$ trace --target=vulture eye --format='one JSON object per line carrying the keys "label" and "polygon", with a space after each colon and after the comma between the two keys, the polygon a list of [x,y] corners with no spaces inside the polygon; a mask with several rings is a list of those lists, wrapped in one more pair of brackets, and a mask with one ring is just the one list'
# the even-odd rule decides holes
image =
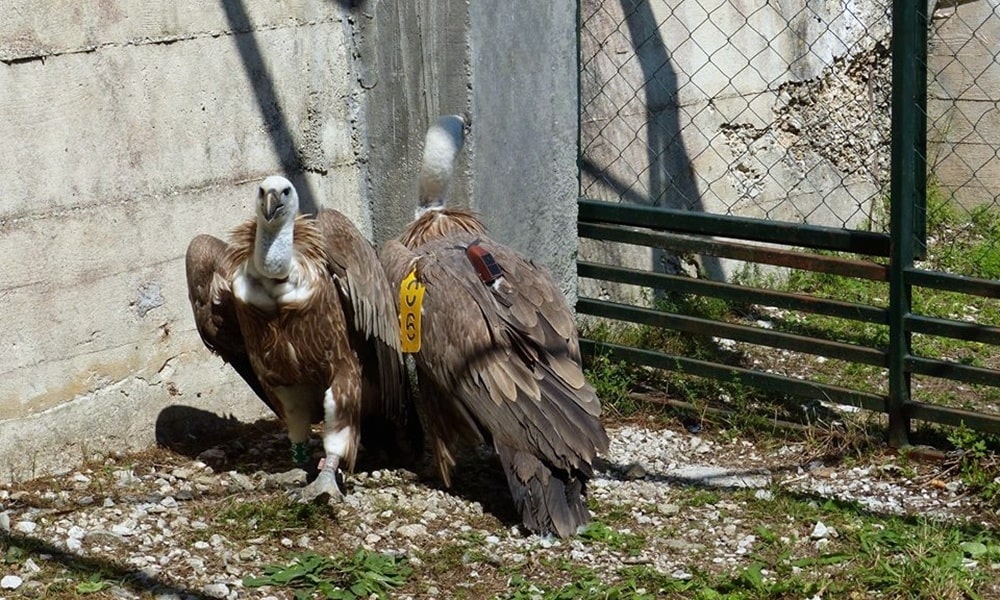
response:
{"label": "vulture eye", "polygon": [[286,188],[282,190],[282,195],[287,197],[288,196],[290,192],[290,188]]}

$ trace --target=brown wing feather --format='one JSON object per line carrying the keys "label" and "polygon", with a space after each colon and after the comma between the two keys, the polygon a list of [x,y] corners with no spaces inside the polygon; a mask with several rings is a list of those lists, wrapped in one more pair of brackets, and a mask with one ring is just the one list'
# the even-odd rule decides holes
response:
{"label": "brown wing feather", "polygon": [[[459,244],[470,242],[473,236],[453,236],[424,245],[416,252],[417,258],[409,261],[394,241],[387,245],[382,257],[391,283],[397,286],[409,270],[410,264],[415,264],[418,277],[427,287],[423,307],[422,349],[414,357],[418,364],[434,378],[437,384],[465,408],[496,442],[518,449],[538,453],[543,460],[560,469],[590,472],[590,465],[597,452],[607,449],[607,437],[597,418],[599,404],[592,388],[576,378],[566,379],[548,364],[560,352],[548,331],[521,331],[517,322],[506,315],[509,310],[494,298],[494,292],[479,280]],[[537,341],[549,341],[549,346],[540,345]]]}
{"label": "brown wing feather", "polygon": [[230,364],[265,404],[281,418],[280,406],[269,398],[252,368],[240,329],[235,308],[233,295],[229,285],[232,273],[228,265],[229,246],[220,239],[207,235],[198,235],[190,242],[185,257],[189,299],[192,307],[196,327],[202,340],[208,349]]}
{"label": "brown wing feather", "polygon": [[[354,331],[360,334],[369,348],[364,349],[376,358],[377,376],[366,378],[375,383],[374,393],[380,393],[384,415],[393,420],[404,420],[407,411],[405,381],[400,344],[400,333],[393,292],[380,266],[376,249],[345,216],[334,210],[324,209],[316,216],[315,223],[322,235],[326,261],[329,265],[341,295],[342,301],[349,313]],[[366,361],[364,369],[371,369],[371,361]]]}

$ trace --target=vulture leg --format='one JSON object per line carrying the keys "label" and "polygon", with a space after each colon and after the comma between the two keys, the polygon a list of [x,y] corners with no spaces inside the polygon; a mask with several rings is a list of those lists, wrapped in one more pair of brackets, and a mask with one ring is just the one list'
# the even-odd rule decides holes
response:
{"label": "vulture leg", "polygon": [[348,360],[334,376],[331,387],[323,394],[323,429],[322,438],[325,454],[317,478],[303,488],[292,493],[302,502],[309,502],[325,497],[332,502],[344,497],[341,482],[343,478],[342,469],[353,470],[358,446],[361,398],[361,375],[360,366],[356,360]]}

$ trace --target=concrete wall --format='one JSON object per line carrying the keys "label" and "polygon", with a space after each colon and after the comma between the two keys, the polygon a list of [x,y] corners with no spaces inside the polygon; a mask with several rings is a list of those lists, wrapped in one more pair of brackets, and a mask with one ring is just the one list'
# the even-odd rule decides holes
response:
{"label": "concrete wall", "polygon": [[[556,39],[565,50],[573,30],[572,2],[524,3],[506,15],[459,1],[403,3],[312,0],[149,3],[136,0],[101,0],[53,10],[52,4],[17,0],[4,3],[0,32],[0,166],[7,182],[0,196],[0,320],[0,480],[25,478],[77,461],[84,453],[141,448],[154,442],[157,425],[185,405],[246,420],[268,414],[230,369],[204,349],[194,329],[184,283],[183,253],[190,238],[201,231],[221,236],[250,215],[254,186],[266,175],[283,171],[296,182],[305,205],[339,208],[377,240],[394,234],[413,212],[417,163],[425,125],[439,113],[472,108],[477,125],[456,190],[458,202],[486,207],[497,237],[529,250],[543,251],[542,261],[564,271],[557,278],[571,282],[575,197],[573,153],[576,73],[571,53],[550,58],[539,51],[514,70],[486,72],[499,60],[486,45],[505,41],[482,27],[503,27],[527,39]],[[532,182],[534,196],[491,175],[477,179],[479,168],[502,166]],[[515,100],[524,89],[548,95],[526,99],[541,106],[532,117]],[[542,143],[541,150],[507,151],[505,135],[522,143]],[[555,229],[516,234],[537,215]],[[478,88],[512,94],[472,102]],[[500,207],[517,190],[522,204]],[[530,138],[529,131],[546,131],[545,138]]]}
{"label": "concrete wall", "polygon": [[[657,0],[582,0],[581,5],[581,193],[588,197],[701,211],[853,228],[871,216],[887,176],[888,152],[881,146],[888,137],[889,35],[888,3],[883,0],[751,3],[710,0],[680,3]],[[581,257],[648,269],[669,270],[677,266],[662,263],[664,254],[587,242],[581,245]],[[636,291],[581,281],[581,294],[634,297]],[[698,265],[702,273],[715,278],[729,276],[732,266],[705,258]]]}

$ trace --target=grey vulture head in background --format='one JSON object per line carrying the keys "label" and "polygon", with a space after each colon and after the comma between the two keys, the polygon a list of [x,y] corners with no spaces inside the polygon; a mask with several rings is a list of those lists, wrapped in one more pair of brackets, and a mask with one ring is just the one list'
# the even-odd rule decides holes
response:
{"label": "grey vulture head in background", "polygon": [[487,236],[485,228],[472,211],[445,207],[444,197],[457,153],[462,145],[468,119],[446,115],[428,130],[420,182],[420,202],[415,219],[398,239],[384,244],[380,255],[391,285],[398,291],[404,350],[412,353],[419,379],[419,409],[440,476],[448,486],[456,454],[472,445],[487,443],[496,451],[521,520],[531,532],[569,537],[590,520],[584,497],[586,481],[592,477],[594,457],[608,449],[609,440],[599,418],[601,409],[598,397],[582,371],[575,320],[565,298],[545,269]]}
{"label": "grey vulture head in background", "polygon": [[294,494],[304,501],[328,495],[331,501],[343,495],[337,480],[338,469],[354,469],[363,419],[389,423],[390,439],[381,443],[412,439],[411,428],[404,433],[408,401],[401,353],[398,320],[392,296],[374,248],[345,216],[333,209],[321,209],[314,218],[299,214],[299,199],[293,184],[281,176],[270,176],[258,186],[255,218],[234,229],[228,243],[206,234],[195,237],[187,248],[186,265],[189,294],[197,329],[206,346],[230,364],[286,425],[295,463],[305,468],[311,468],[308,446],[312,423],[322,422],[322,442],[325,453],[317,478]]}

